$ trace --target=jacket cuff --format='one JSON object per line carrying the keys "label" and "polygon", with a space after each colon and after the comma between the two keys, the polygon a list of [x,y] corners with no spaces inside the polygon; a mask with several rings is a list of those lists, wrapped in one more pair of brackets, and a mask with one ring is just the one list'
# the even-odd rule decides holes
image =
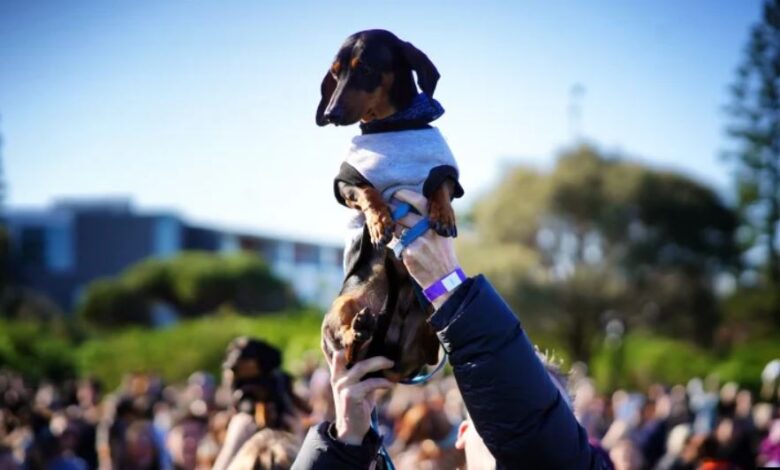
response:
{"label": "jacket cuff", "polygon": [[[496,341],[497,338],[504,338],[508,341],[515,337],[520,327],[519,321],[508,306],[482,274],[466,281],[431,317],[429,321],[444,348],[450,356],[450,361],[454,366],[466,362],[459,352],[472,350],[487,351],[495,351],[503,347],[505,341]],[[486,320],[485,315],[491,315]],[[472,347],[464,348],[467,344]]]}
{"label": "jacket cuff", "polygon": [[337,455],[338,460],[357,468],[367,468],[377,457],[381,442],[381,438],[374,429],[370,428],[360,445],[352,445],[339,441],[336,437],[335,423],[325,421],[317,426],[315,431],[313,427],[309,432],[316,432],[320,441],[324,443],[327,448],[327,452],[333,452]]}

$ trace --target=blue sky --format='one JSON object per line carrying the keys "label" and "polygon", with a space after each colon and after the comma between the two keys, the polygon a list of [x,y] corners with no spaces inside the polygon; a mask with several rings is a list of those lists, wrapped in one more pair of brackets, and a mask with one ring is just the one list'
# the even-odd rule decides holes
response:
{"label": "blue sky", "polygon": [[572,140],[567,115],[570,88],[580,82],[587,89],[582,102],[582,134],[610,151],[619,150],[656,165],[684,171],[728,193],[730,169],[717,155],[725,147],[723,106],[751,24],[760,17],[760,0],[621,1],[405,2],[115,1],[1,1],[0,10],[0,131],[4,137],[3,156],[9,206],[41,206],[60,196],[128,195],[143,209],[173,209],[193,221],[322,240],[339,240],[347,214],[332,198],[331,181],[357,128],[317,128],[313,122],[320,81],[343,38],[358,29],[387,28],[425,51],[443,74],[436,95],[448,112],[437,122],[459,161],[467,197],[458,204],[461,211],[496,182],[504,168],[513,162],[549,168],[557,151]]}

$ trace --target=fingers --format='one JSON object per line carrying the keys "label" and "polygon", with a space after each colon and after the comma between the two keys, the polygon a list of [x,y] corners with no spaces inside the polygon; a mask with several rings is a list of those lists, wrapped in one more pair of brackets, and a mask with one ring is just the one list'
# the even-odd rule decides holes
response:
{"label": "fingers", "polygon": [[333,354],[336,349],[333,346],[326,332],[323,332],[321,340],[321,348],[323,352],[328,368],[332,370],[333,366]]}
{"label": "fingers", "polygon": [[370,379],[367,379],[356,384],[351,388],[355,398],[361,399],[367,396],[373,392],[380,389],[387,389],[392,388],[395,384],[387,379],[381,378],[374,378]]}
{"label": "fingers", "polygon": [[373,378],[350,385],[339,387],[339,399],[343,401],[346,407],[356,407],[369,397],[373,403],[373,392],[382,389],[391,389],[395,384],[387,379],[381,378]]}
{"label": "fingers", "polygon": [[346,361],[345,352],[342,350],[334,351],[329,362],[331,370],[331,376],[333,380],[341,377],[345,374],[346,370]]}
{"label": "fingers", "polygon": [[374,357],[355,363],[349,371],[344,371],[346,367],[342,352],[341,358],[333,357],[341,362],[337,363],[334,361],[335,365],[333,374],[334,384],[338,387],[343,387],[360,382],[363,376],[369,373],[379,371],[390,367],[394,364],[393,361],[383,357]]}
{"label": "fingers", "polygon": [[409,228],[417,224],[423,218],[416,214],[410,214],[402,218],[396,223],[395,227],[394,232],[397,237],[400,236],[400,232],[405,228]]}
{"label": "fingers", "polygon": [[422,195],[416,192],[406,189],[402,189],[393,194],[394,198],[408,203],[412,205],[417,211],[424,215],[427,215],[428,202],[426,198]]}

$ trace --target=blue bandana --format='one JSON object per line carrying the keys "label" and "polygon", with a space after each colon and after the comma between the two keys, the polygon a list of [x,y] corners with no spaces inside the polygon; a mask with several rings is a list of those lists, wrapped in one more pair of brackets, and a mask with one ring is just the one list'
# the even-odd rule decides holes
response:
{"label": "blue bandana", "polygon": [[439,102],[423,93],[419,93],[413,99],[409,106],[384,119],[374,120],[367,123],[361,123],[360,127],[364,134],[369,133],[381,132],[388,130],[396,130],[401,127],[406,123],[427,127],[427,124],[437,119],[443,115],[445,110]]}

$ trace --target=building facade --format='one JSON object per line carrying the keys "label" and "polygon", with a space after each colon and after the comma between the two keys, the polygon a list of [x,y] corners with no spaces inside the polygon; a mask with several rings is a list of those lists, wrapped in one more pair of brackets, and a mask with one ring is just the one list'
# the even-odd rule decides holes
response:
{"label": "building facade", "polygon": [[45,293],[66,311],[72,311],[88,283],[100,277],[116,275],[130,265],[148,257],[167,258],[186,250],[196,250],[225,253],[242,250],[256,253],[264,258],[276,275],[289,282],[300,299],[309,304],[325,309],[337,294],[342,282],[342,247],[260,235],[234,232],[192,225],[171,212],[138,212],[126,199],[61,201],[43,209],[10,209],[6,211],[5,222],[11,238],[11,275],[21,285]]}

